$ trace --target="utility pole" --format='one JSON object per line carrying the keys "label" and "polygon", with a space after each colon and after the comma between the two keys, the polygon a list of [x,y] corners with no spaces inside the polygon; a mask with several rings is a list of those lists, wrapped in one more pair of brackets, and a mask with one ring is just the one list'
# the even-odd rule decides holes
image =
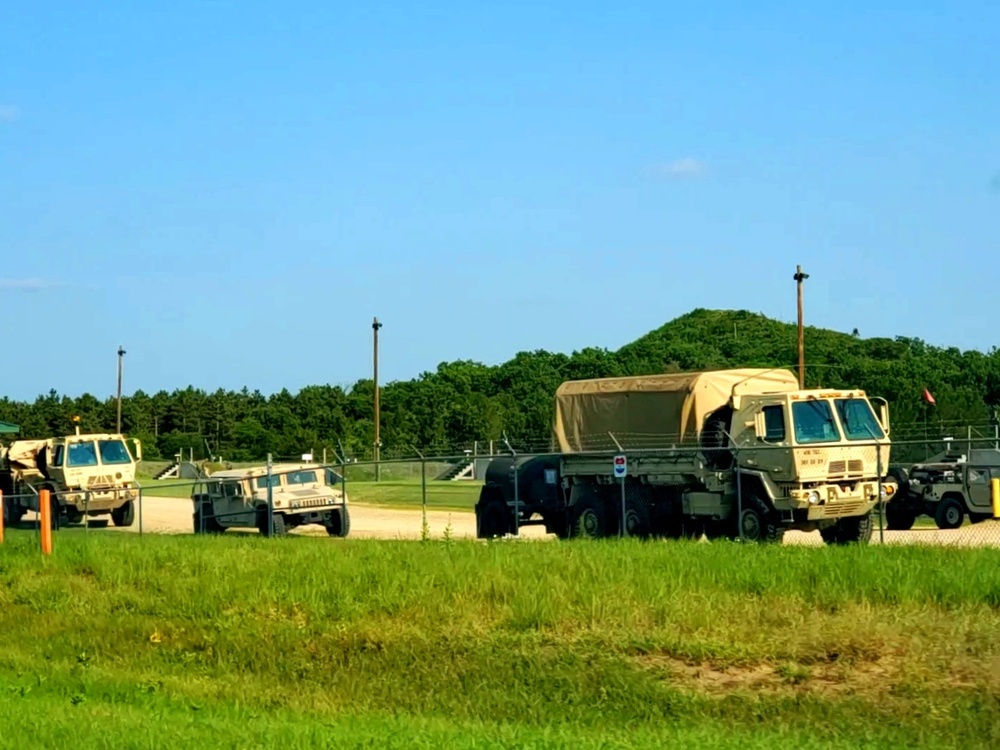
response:
{"label": "utility pole", "polygon": [[379,394],[378,371],[378,333],[382,325],[375,316],[372,323],[373,333],[373,369],[374,391],[374,445],[375,479],[376,482],[380,481],[380,417]]}
{"label": "utility pole", "polygon": [[122,410],[122,380],[123,358],[126,352],[120,345],[118,351],[117,399],[117,409],[116,434],[121,434]]}
{"label": "utility pole", "polygon": [[805,389],[805,367],[804,344],[803,313],[803,286],[802,282],[810,276],[802,272],[801,265],[798,265],[794,278],[797,283],[797,302],[798,324],[798,359],[799,381],[800,389]]}

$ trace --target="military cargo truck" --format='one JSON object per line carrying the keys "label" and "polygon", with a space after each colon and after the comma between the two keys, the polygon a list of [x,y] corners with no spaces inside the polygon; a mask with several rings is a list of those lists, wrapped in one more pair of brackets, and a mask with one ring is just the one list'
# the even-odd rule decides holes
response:
{"label": "military cargo truck", "polygon": [[135,480],[136,464],[141,458],[141,442],[132,438],[135,454],[129,451],[126,438],[120,434],[78,434],[35,440],[17,440],[5,448],[0,448],[0,489],[4,494],[4,519],[11,524],[19,522],[26,512],[38,511],[38,493],[45,488],[51,492],[52,526],[57,529],[62,523],[78,523],[86,519],[109,515],[116,526],[130,526],[134,523],[135,504],[139,496],[139,488]]}
{"label": "military cargo truck", "polygon": [[[794,373],[783,369],[735,369],[729,370],[568,381],[556,390],[552,455],[504,456],[490,462],[476,510],[478,538],[490,538],[516,532],[521,526],[539,524],[561,538],[619,535],[624,517],[625,531],[632,536],[736,538],[762,542],[779,542],[787,529],[818,530],[828,545],[869,541],[873,529],[872,511],[881,497],[889,499],[896,485],[879,473],[888,469],[890,453],[888,404],[857,389],[800,390]],[[613,457],[624,449],[627,455],[624,502],[612,468]],[[652,451],[648,446],[667,437],[668,446]]]}
{"label": "military cargo truck", "polygon": [[900,488],[893,502],[886,506],[886,527],[891,530],[910,530],[920,515],[932,517],[939,529],[959,529],[967,516],[973,524],[992,518],[991,478],[1000,478],[1000,451],[993,449],[971,449],[963,453],[950,447],[946,450],[922,462],[906,467],[893,468],[889,471]]}
{"label": "military cargo truck", "polygon": [[[194,533],[221,533],[230,528],[255,528],[262,534],[284,535],[289,530],[303,525],[314,524],[323,526],[330,536],[346,537],[350,531],[350,518],[346,496],[343,491],[327,484],[328,471],[324,467],[313,464],[273,465],[269,476],[267,466],[219,471],[195,485],[192,495]],[[271,491],[272,521],[268,522],[268,487]]]}

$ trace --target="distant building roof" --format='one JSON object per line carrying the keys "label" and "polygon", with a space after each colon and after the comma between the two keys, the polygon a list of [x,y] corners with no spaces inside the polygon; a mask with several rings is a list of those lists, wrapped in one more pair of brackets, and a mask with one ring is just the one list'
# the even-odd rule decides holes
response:
{"label": "distant building roof", "polygon": [[17,434],[21,431],[19,425],[14,424],[2,421],[0,421],[0,434]]}

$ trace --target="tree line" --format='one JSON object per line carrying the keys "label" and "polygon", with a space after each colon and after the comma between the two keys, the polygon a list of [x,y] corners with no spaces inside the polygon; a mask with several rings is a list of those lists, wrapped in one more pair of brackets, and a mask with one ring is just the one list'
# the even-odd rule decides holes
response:
{"label": "tree line", "polygon": [[[797,367],[797,327],[745,311],[717,311],[697,309],[614,351],[594,347],[567,354],[542,351],[522,352],[496,367],[466,360],[445,363],[408,381],[389,382],[380,389],[382,456],[457,455],[477,443],[482,452],[506,436],[518,450],[539,450],[549,445],[555,388],[565,380],[734,367]],[[180,451],[198,458],[219,457],[232,461],[259,460],[269,453],[286,459],[308,451],[336,451],[340,445],[348,456],[363,460],[372,456],[374,439],[373,380],[363,378],[347,389],[329,385],[311,385],[294,394],[286,390],[267,396],[250,389],[205,391],[192,387],[148,394],[140,390],[122,399],[123,431],[143,441],[144,457],[170,459]],[[806,386],[859,387],[889,400],[895,437],[916,436],[967,424],[989,426],[1000,403],[1000,353],[931,346],[915,338],[870,338],[810,327],[806,329]],[[85,394],[76,397],[49,392],[29,403],[0,398],[0,419],[19,424],[24,437],[42,437],[73,432],[77,416],[82,432],[115,430],[117,400]],[[936,402],[932,407],[924,397],[925,388]]]}

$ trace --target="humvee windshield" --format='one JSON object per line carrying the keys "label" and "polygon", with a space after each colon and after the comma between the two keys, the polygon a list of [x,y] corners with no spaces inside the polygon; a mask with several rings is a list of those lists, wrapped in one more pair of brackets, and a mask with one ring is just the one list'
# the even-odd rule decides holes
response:
{"label": "humvee windshield", "polygon": [[[266,489],[268,486],[268,476],[263,476],[256,479],[256,489]],[[280,475],[271,475],[270,487],[280,487]]]}
{"label": "humvee windshield", "polygon": [[299,484],[314,483],[318,481],[315,471],[307,470],[293,472],[286,475],[288,484]]}

